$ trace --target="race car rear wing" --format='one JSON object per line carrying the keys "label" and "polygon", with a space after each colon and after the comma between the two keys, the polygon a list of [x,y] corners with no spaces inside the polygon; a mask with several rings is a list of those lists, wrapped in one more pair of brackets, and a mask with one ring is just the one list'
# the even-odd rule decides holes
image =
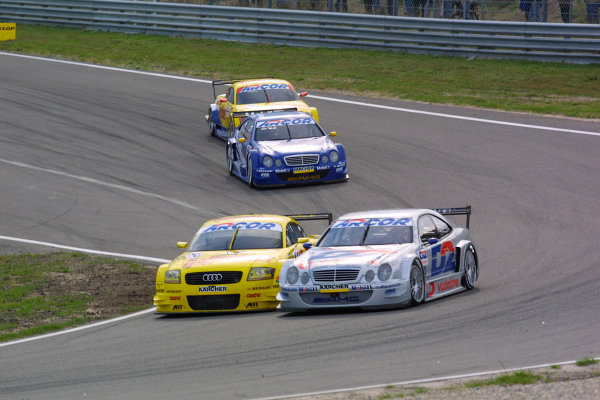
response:
{"label": "race car rear wing", "polygon": [[322,220],[327,219],[330,225],[332,222],[332,213],[313,213],[311,214],[298,214],[284,215],[291,218],[297,221],[306,220]]}
{"label": "race car rear wing", "polygon": [[248,78],[233,80],[213,80],[212,83],[213,92],[215,99],[216,97],[216,86],[225,85],[230,85],[236,82],[238,82],[244,80],[265,79],[274,79],[271,77],[264,77],[262,78]]}
{"label": "race car rear wing", "polygon": [[466,228],[469,229],[470,218],[471,212],[471,207],[469,204],[468,206],[460,208],[440,208],[432,209],[435,211],[443,215],[466,215]]}

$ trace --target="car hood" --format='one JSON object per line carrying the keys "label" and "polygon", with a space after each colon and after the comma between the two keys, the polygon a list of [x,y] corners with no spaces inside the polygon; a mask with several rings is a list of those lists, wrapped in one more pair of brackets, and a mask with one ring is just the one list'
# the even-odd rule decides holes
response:
{"label": "car hood", "polygon": [[336,149],[336,147],[332,140],[327,136],[321,136],[323,137],[318,137],[299,139],[271,141],[262,141],[257,143],[257,146],[261,152],[269,154],[285,154],[308,153],[315,153],[319,154]]}
{"label": "car hood", "polygon": [[288,258],[289,249],[267,249],[263,250],[247,250],[225,251],[187,252],[183,253],[173,260],[169,266],[172,269],[182,269],[182,271],[189,272],[199,269],[214,268],[238,268],[243,267],[249,269],[255,266],[271,266],[276,267],[279,261]]}
{"label": "car hood", "polygon": [[404,245],[366,246],[330,247],[314,247],[296,259],[295,265],[302,269],[310,269],[322,267],[365,266],[380,265],[392,258],[395,258],[408,251],[412,246],[406,244]]}

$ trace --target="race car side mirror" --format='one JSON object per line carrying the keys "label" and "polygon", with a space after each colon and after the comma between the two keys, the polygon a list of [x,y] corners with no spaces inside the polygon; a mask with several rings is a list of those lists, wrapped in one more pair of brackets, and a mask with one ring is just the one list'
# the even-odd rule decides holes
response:
{"label": "race car side mirror", "polygon": [[238,143],[243,143],[247,140],[243,137],[239,139],[238,138]]}
{"label": "race car side mirror", "polygon": [[177,242],[177,248],[187,248],[188,246],[188,242]]}
{"label": "race car side mirror", "polygon": [[307,250],[311,248],[312,247],[312,243],[308,242],[305,242],[303,245],[304,249]]}
{"label": "race car side mirror", "polygon": [[428,241],[429,244],[432,245],[438,243],[439,240],[436,238],[429,238]]}
{"label": "race car side mirror", "polygon": [[333,131],[328,134],[331,136],[337,136],[337,132],[335,131]]}
{"label": "race car side mirror", "polygon": [[225,98],[221,98],[220,97],[219,102],[224,103],[226,103],[228,100]]}
{"label": "race car side mirror", "polygon": [[304,97],[308,95],[308,92],[300,92],[302,93],[298,93],[298,94],[300,98]]}

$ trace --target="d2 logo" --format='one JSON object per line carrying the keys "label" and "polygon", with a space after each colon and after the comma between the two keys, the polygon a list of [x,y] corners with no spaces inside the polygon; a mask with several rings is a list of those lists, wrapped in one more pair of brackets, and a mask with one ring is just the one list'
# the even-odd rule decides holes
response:
{"label": "d2 logo", "polygon": [[442,273],[451,271],[455,270],[456,264],[455,249],[451,241],[443,242],[432,247],[431,251],[432,256],[431,265],[431,275],[433,276],[438,275]]}

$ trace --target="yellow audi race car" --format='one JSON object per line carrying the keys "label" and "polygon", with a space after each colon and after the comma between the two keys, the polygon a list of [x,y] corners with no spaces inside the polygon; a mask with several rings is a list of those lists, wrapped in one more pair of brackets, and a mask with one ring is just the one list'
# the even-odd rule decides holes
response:
{"label": "yellow audi race car", "polygon": [[154,304],[158,313],[170,314],[175,313],[218,312],[264,310],[275,309],[279,302],[275,299],[279,286],[279,271],[284,261],[299,255],[316,242],[318,236],[310,235],[298,224],[297,220],[333,220],[330,213],[320,214],[301,214],[290,216],[263,214],[257,214],[230,216],[210,220],[203,224],[194,236],[191,242],[178,242],[176,246],[187,249],[170,263],[161,265],[157,270]]}
{"label": "yellow audi race car", "polygon": [[[292,85],[286,80],[267,78],[258,79],[250,79],[226,81],[221,80],[213,81],[212,83],[215,102],[209,106],[208,113],[205,117],[208,123],[210,135],[219,137],[226,140],[234,129],[240,125],[244,118],[252,114],[259,113],[283,111],[299,111],[310,115],[319,123],[317,108],[308,106],[301,98],[306,96],[307,92],[297,93]],[[216,95],[216,88],[220,86],[228,86],[227,93]]]}

